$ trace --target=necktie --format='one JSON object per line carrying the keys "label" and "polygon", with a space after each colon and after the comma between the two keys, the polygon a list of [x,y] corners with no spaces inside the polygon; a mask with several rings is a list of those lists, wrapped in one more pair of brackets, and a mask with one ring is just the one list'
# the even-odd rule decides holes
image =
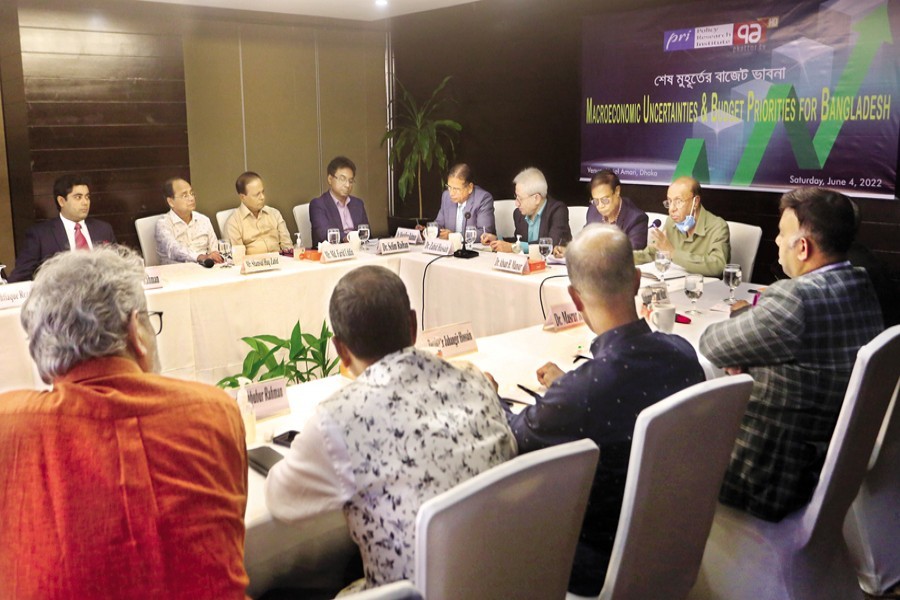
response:
{"label": "necktie", "polygon": [[75,234],[74,236],[76,249],[80,250],[84,250],[89,249],[89,246],[87,240],[81,230],[81,223],[75,223]]}
{"label": "necktie", "polygon": [[465,223],[464,206],[461,204],[459,204],[458,207],[456,223],[456,232],[463,232]]}

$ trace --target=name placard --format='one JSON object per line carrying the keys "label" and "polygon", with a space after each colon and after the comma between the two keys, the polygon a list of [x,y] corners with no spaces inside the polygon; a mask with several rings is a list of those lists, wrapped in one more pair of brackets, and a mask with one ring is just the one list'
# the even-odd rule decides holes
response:
{"label": "name placard", "polygon": [[529,272],[529,262],[528,255],[522,254],[498,253],[494,261],[493,268],[497,270],[519,274],[525,274]]}
{"label": "name placard", "polygon": [[409,243],[406,239],[396,238],[380,239],[376,251],[377,254],[390,254],[404,252],[409,252]]}
{"label": "name placard", "polygon": [[279,269],[281,268],[279,253],[266,253],[254,255],[244,257],[240,272],[242,274],[248,274]]}
{"label": "name placard", "polygon": [[26,282],[14,283],[0,286],[0,309],[16,307],[22,305],[29,296],[31,290],[32,282],[28,281]]}
{"label": "name placard", "polygon": [[247,385],[245,389],[248,399],[254,410],[257,419],[267,418],[290,410],[286,388],[286,378],[279,378]]}
{"label": "name placard", "polygon": [[350,243],[343,243],[339,244],[329,244],[321,246],[321,255],[320,262],[327,263],[336,262],[356,258],[357,255]]}
{"label": "name placard", "polygon": [[582,324],[584,321],[582,314],[577,310],[574,304],[570,302],[551,306],[551,308],[544,325],[543,329],[549,331],[558,331]]}
{"label": "name placard", "polygon": [[452,240],[444,240],[437,238],[433,238],[425,241],[423,253],[437,255],[448,255],[452,254],[454,250]]}
{"label": "name placard", "polygon": [[422,334],[425,346],[439,349],[438,354],[446,359],[463,354],[477,351],[477,346],[471,322],[464,322],[425,330]]}
{"label": "name placard", "polygon": [[396,232],[395,237],[400,238],[406,239],[410,244],[416,244],[421,243],[422,239],[421,233],[419,230],[412,228],[407,228],[399,227]]}
{"label": "name placard", "polygon": [[162,280],[159,271],[158,267],[145,267],[145,276],[142,283],[144,290],[162,288],[163,286]]}

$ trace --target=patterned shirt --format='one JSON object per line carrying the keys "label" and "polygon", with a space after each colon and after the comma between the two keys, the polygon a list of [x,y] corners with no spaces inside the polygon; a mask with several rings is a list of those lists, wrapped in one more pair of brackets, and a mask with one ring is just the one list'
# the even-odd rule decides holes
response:
{"label": "patterned shirt", "polygon": [[156,222],[155,234],[157,253],[161,264],[171,264],[181,262],[196,262],[198,257],[202,254],[208,254],[217,250],[217,238],[209,218],[197,212],[193,212],[190,223],[185,223],[172,209]]}
{"label": "patterned shirt", "polygon": [[233,245],[244,245],[247,255],[275,252],[292,248],[292,243],[284,220],[280,212],[276,209],[265,205],[256,216],[242,203],[229,218],[225,227],[228,237]]}
{"label": "patterned shirt", "polygon": [[651,331],[645,320],[638,320],[600,334],[591,345],[592,359],[553,382],[544,397],[518,415],[510,415],[510,423],[522,453],[588,437],[600,446],[600,457],[577,549],[569,590],[579,595],[596,596],[601,590],[614,540],[623,498],[634,427],[638,414],[645,408],[687,387],[703,381],[705,377],[693,347],[682,337]]}
{"label": "patterned shirt", "polygon": [[361,550],[366,576],[365,587],[373,587],[403,579],[414,580],[415,519],[421,503],[514,456],[517,448],[496,393],[484,375],[472,369],[462,370],[426,352],[410,348],[388,355],[367,368],[360,377],[317,407],[317,411],[294,441],[287,457],[269,472],[266,491],[267,505],[276,519],[299,521],[327,511],[343,509],[352,537]]}
{"label": "patterned shirt", "polygon": [[742,366],[753,376],[754,386],[719,497],[721,501],[764,519],[776,521],[808,503],[816,485],[859,348],[883,330],[880,306],[865,270],[842,263],[773,284],[759,297],[758,305],[708,327],[699,341],[701,353],[717,366]]}
{"label": "patterned shirt", "polygon": [[[695,229],[689,236],[680,232],[671,218],[667,218],[663,228],[666,237],[673,246],[672,262],[684,268],[687,272],[721,278],[725,265],[731,260],[730,245],[730,232],[726,221],[708,211],[701,205],[698,214]],[[650,245],[646,249],[634,251],[635,264],[638,265],[653,261],[657,250],[656,246]]]}

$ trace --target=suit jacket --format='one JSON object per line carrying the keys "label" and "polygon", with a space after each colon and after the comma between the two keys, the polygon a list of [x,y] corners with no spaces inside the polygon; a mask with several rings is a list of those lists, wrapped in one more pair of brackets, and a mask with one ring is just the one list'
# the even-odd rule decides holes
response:
{"label": "suit jacket", "polygon": [[[569,223],[568,207],[562,202],[547,196],[546,205],[543,209],[539,230],[539,237],[552,237],[554,245],[564,244],[572,239]],[[516,235],[521,235],[521,240],[529,243],[537,243],[538,239],[528,240],[528,224],[518,208],[516,208],[513,213]]]}
{"label": "suit jacket", "polygon": [[[314,245],[327,240],[327,230],[331,227],[342,231],[341,236],[344,240],[343,228],[340,215],[329,190],[327,190],[319,197],[310,201],[309,214]],[[350,196],[347,204],[354,226],[369,223],[363,200],[357,197]]]}
{"label": "suit jacket", "polygon": [[[478,230],[479,237],[482,232],[496,233],[493,198],[491,194],[478,186],[474,186],[473,192],[466,201],[465,212],[470,213],[470,218],[465,222],[465,226],[475,226]],[[449,192],[445,190],[441,198],[441,206],[435,221],[440,228],[456,231],[457,204],[451,200]]]}
{"label": "suit jacket", "polygon": [[731,319],[710,325],[700,339],[700,350],[716,367],[744,366],[755,381],[720,494],[721,501],[764,519],[776,521],[807,504],[813,495],[859,348],[883,330],[880,305],[866,271],[851,266],[848,262],[828,266],[793,279],[777,281],[763,292],[756,306],[734,314]]}
{"label": "suit jacket", "polygon": [[[15,282],[31,280],[35,272],[43,262],[59,252],[71,250],[69,244],[64,225],[59,217],[34,224],[26,233],[24,245],[17,254],[15,267],[9,279],[10,282]],[[106,222],[88,217],[84,221],[93,245],[117,242],[111,226]]]}
{"label": "suit jacket", "polygon": [[[649,218],[645,212],[639,208],[629,199],[621,196],[621,207],[614,225],[626,233],[631,242],[633,250],[642,250],[647,246]],[[607,222],[594,206],[588,206],[586,224]]]}

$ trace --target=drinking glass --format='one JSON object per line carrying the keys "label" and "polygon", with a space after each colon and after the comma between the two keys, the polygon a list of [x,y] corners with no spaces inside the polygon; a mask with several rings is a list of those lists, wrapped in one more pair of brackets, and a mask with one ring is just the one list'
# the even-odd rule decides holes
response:
{"label": "drinking glass", "polygon": [[727,264],[723,272],[723,282],[730,288],[730,294],[729,298],[723,299],[725,303],[730,305],[735,303],[734,290],[741,284],[742,278],[742,272],[739,264]]}
{"label": "drinking glass", "polygon": [[552,238],[548,237],[539,238],[538,243],[538,248],[541,255],[545,261],[552,251],[553,246],[553,242]]}
{"label": "drinking glass", "polygon": [[327,240],[329,244],[335,245],[340,243],[340,230],[336,228],[332,228],[327,230]]}
{"label": "drinking glass", "polygon": [[368,224],[360,224],[358,227],[359,238],[363,245],[367,245],[370,235],[370,228]]}
{"label": "drinking glass", "polygon": [[426,239],[436,239],[439,233],[439,229],[436,222],[428,222],[426,228]]}
{"label": "drinking glass", "polygon": [[671,263],[671,252],[663,250],[657,250],[655,257],[655,266],[660,273],[659,280],[664,282],[664,275]]}
{"label": "drinking glass", "polygon": [[230,241],[225,239],[219,239],[217,245],[218,243],[218,250],[220,254],[225,260],[222,267],[229,267],[233,266],[232,255],[232,246]]}
{"label": "drinking glass", "polygon": [[477,227],[473,226],[467,226],[465,229],[465,234],[464,238],[465,242],[468,246],[472,246],[475,242],[477,237]]}
{"label": "drinking glass", "polygon": [[690,310],[686,311],[686,314],[695,315],[702,314],[696,307],[697,300],[702,296],[703,292],[704,279],[703,275],[695,274],[688,274],[685,279],[684,293],[691,301],[691,305]]}

